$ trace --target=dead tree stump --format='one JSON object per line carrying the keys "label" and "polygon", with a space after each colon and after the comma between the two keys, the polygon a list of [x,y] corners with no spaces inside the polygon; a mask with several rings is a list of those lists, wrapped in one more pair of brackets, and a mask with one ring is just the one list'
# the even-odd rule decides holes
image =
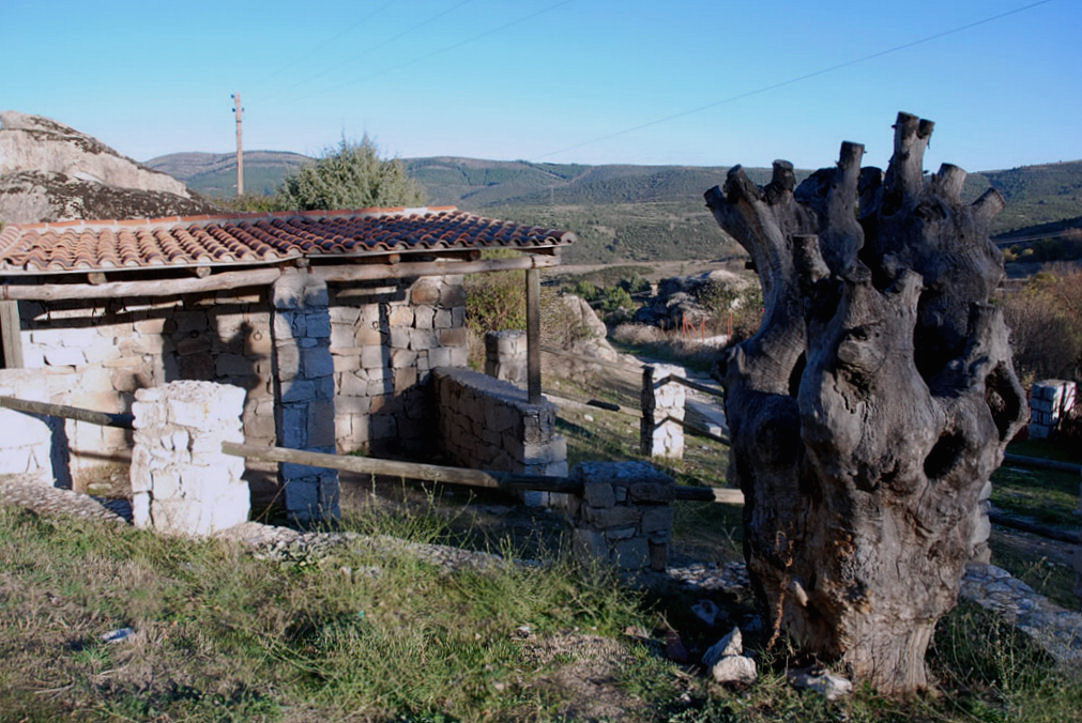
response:
{"label": "dead tree stump", "polygon": [[965,171],[948,164],[926,179],[921,163],[934,123],[901,112],[895,127],[894,152],[887,170],[860,166],[863,145],[843,142],[837,167],[818,170],[796,188],[792,164],[775,161],[772,182],[761,188],[750,182],[739,165],[730,170],[723,191],[715,186],[704,195],[719,224],[748,251],[763,286],[766,311],[758,334],[728,351],[719,368],[733,440],[731,474],[745,493],[745,552],[756,591],[775,626],[804,651],[824,662],[842,663],[852,675],[889,694],[927,687],[924,657],[937,620],[955,604],[965,563],[986,553],[988,479],[1001,462],[1005,446],[1025,420],[1025,397],[1013,370],[1007,332],[1000,311],[988,302],[1003,273],[1001,254],[988,239],[988,224],[1005,202],[992,188],[970,205],[960,199]]}

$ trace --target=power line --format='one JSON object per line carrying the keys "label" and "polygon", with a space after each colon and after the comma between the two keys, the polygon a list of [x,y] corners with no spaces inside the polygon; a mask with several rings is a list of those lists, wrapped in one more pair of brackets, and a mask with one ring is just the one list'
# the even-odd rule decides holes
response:
{"label": "power line", "polygon": [[319,95],[334,92],[351,86],[365,83],[387,74],[416,64],[440,54],[453,50],[532,19],[546,13],[573,2],[573,0],[562,0],[536,11],[520,17],[460,41],[451,44],[400,64],[383,69],[369,76],[360,79],[347,81],[331,88],[298,98],[297,102]]}
{"label": "power line", "polygon": [[355,65],[358,61],[387,46],[394,42],[451,13],[474,0],[463,0],[450,7],[425,19],[376,45],[367,48],[359,55],[339,63],[333,64],[314,74],[292,84],[285,89],[287,91],[325,76],[329,73],[340,68]]}
{"label": "power line", "polygon": [[536,161],[607,140],[673,120],[688,116],[726,104],[793,84],[916,46],[1035,8],[1054,0],[1039,0],[1029,4],[940,32],[880,51],[843,62],[792,78],[738,94],[694,108],[672,114],[588,140],[565,147],[533,158]]}
{"label": "power line", "polygon": [[[330,38],[321,41],[320,46],[325,47],[331,43],[351,33],[356,29],[367,22],[388,7],[393,4],[395,0],[387,0],[353,24],[344,29]],[[275,78],[296,65],[296,61],[289,61],[273,71],[262,80],[262,83],[266,83]]]}

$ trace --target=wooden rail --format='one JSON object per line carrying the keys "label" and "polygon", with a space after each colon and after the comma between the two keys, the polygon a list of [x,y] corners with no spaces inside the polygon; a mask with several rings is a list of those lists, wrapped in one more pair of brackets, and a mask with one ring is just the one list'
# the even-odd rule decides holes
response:
{"label": "wooden rail", "polygon": [[680,384],[691,389],[710,395],[722,398],[725,396],[723,392],[715,388],[682,377],[670,375],[655,382],[655,388],[671,382]]}
{"label": "wooden rail", "polygon": [[[498,471],[462,468],[374,458],[345,456],[275,447],[266,447],[223,441],[221,450],[226,454],[259,461],[292,463],[364,474],[377,474],[481,488],[508,490],[535,490],[565,493],[582,494],[581,482],[564,477],[551,477],[522,475]],[[743,494],[738,490],[703,487],[677,486],[674,495],[677,500],[717,502],[733,504],[743,504]]]}
{"label": "wooden rail", "polygon": [[679,425],[685,430],[698,436],[712,440],[730,447],[732,443],[730,439],[713,433],[707,430],[671,416],[667,416],[660,424],[664,424],[667,420],[673,422]]}
{"label": "wooden rail", "polygon": [[97,425],[128,429],[132,429],[133,418],[131,414],[119,414],[102,412],[64,405],[25,400],[7,396],[0,396],[0,407],[6,408],[26,413],[70,419]]}
{"label": "wooden rail", "polygon": [[1082,474],[1082,465],[1062,461],[1011,454],[1004,454],[1004,461],[1020,465],[1074,473],[1078,474]]}
{"label": "wooden rail", "polygon": [[520,475],[500,471],[482,470],[364,457],[347,456],[298,450],[272,446],[268,447],[229,442],[222,442],[222,450],[225,454],[260,461],[300,464],[363,474],[377,474],[466,486],[494,489],[522,489],[569,493],[581,493],[581,484],[565,477],[552,477]]}

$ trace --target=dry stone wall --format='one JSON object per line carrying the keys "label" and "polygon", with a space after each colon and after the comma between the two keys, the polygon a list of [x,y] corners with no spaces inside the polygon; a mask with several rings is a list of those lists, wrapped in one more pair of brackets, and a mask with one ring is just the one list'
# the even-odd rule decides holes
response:
{"label": "dry stone wall", "polygon": [[465,324],[465,294],[461,276],[445,276],[367,288],[355,286],[332,289],[330,350],[334,371],[335,405],[335,444],[341,453],[363,452],[377,454],[401,452],[422,453],[432,449],[433,433],[431,422],[435,414],[430,387],[431,371],[437,367],[464,367],[467,362],[467,330]]}
{"label": "dry stone wall", "polygon": [[[20,474],[50,487],[54,484],[53,456],[64,448],[65,437],[63,425],[56,419],[0,408],[0,475]],[[66,373],[52,374],[44,370],[0,369],[0,395],[16,397],[32,401],[51,402],[73,383],[72,375]]]}
{"label": "dry stone wall", "polygon": [[[254,443],[272,444],[275,440],[274,403],[271,381],[270,309],[264,292],[241,291],[163,300],[141,299],[89,302],[19,302],[24,367],[70,376],[64,384],[51,384],[50,402],[116,413],[129,412],[135,390],[179,379],[217,381],[242,387],[248,392],[244,414],[245,436]],[[70,481],[77,490],[111,475],[126,479],[132,439],[128,431],[68,420],[63,426],[70,452],[65,472],[57,470],[59,478],[70,472]],[[274,469],[256,464],[248,471],[249,478],[266,477]]]}
{"label": "dry stone wall", "polygon": [[605,561],[626,570],[665,570],[672,536],[674,480],[647,463],[639,462],[589,462],[576,465],[571,476],[583,485],[582,495],[571,498],[569,513],[572,519],[574,551],[583,559]]}
{"label": "dry stone wall", "polygon": [[1057,380],[1052,379],[1035,382],[1030,391],[1029,405],[1031,414],[1028,430],[1030,438],[1043,439],[1048,437],[1056,431],[1060,423],[1076,404],[1076,385],[1073,381]]}
{"label": "dry stone wall", "polygon": [[[565,438],[556,433],[556,409],[552,403],[530,404],[525,391],[505,381],[466,368],[441,368],[434,371],[438,409],[440,447],[457,463],[463,466],[545,476],[567,476],[567,448]],[[545,504],[550,499],[546,493],[530,492],[524,499],[529,504]]]}

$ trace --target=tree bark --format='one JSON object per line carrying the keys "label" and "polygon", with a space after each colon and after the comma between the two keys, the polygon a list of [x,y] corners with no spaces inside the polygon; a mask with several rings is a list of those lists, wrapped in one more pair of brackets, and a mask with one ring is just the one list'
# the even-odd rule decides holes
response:
{"label": "tree bark", "polygon": [[852,676],[886,693],[908,693],[928,686],[924,657],[937,620],[955,604],[965,562],[987,554],[986,502],[992,473],[1025,416],[1024,394],[1013,371],[1007,333],[1000,311],[988,302],[1003,273],[1001,253],[988,241],[988,223],[1004,204],[994,189],[970,205],[960,200],[964,171],[948,164],[926,179],[921,162],[934,124],[901,112],[895,127],[894,152],[887,170],[860,166],[864,146],[843,142],[837,167],[818,170],[796,188],[791,163],[775,161],[772,181],[763,188],[751,183],[738,165],[729,172],[723,191],[715,186],[704,195],[719,224],[748,251],[762,283],[766,309],[758,334],[729,350],[716,372],[726,389],[726,406],[733,442],[730,472],[745,494],[745,552],[756,591],[776,629],[822,662],[843,664]]}

